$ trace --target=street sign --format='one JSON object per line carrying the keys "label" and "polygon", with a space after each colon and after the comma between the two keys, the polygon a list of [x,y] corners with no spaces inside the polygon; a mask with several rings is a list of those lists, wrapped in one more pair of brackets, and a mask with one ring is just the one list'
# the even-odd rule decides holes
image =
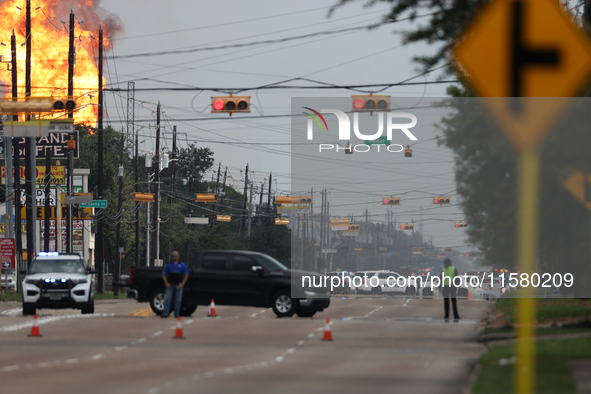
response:
{"label": "street sign", "polygon": [[480,230],[484,229],[484,226],[480,226],[472,224],[468,224],[468,229],[471,229]]}
{"label": "street sign", "polygon": [[68,205],[73,204],[91,204],[93,200],[93,199],[92,195],[74,195],[72,196],[64,195],[62,199],[64,204]]}
{"label": "street sign", "polygon": [[362,248],[354,248],[354,251],[362,251]]}
{"label": "street sign", "polygon": [[352,232],[350,232],[344,231],[342,235],[345,236],[350,236],[352,237],[360,235],[358,231]]}
{"label": "street sign", "polygon": [[80,206],[82,208],[107,208],[107,200],[93,200],[92,203],[81,203]]}
{"label": "street sign", "polygon": [[0,240],[0,260],[2,269],[15,269],[15,238],[4,238]]}
{"label": "street sign", "polygon": [[387,251],[388,250],[387,247],[379,247],[379,251]]}
{"label": "street sign", "polygon": [[[574,25],[557,0],[494,0],[488,4],[462,36],[454,50],[455,57],[471,85],[479,96],[487,97],[483,102],[489,109],[518,152],[538,144],[561,113],[571,97],[576,95],[591,74],[591,45],[582,31]],[[530,97],[526,101],[520,97]]]}
{"label": "street sign", "polygon": [[346,225],[342,226],[331,226],[331,231],[340,231],[347,230],[348,228],[348,226]]}
{"label": "street sign", "polygon": [[321,253],[330,254],[336,254],[337,252],[337,250],[335,249],[323,249],[322,248]]}
{"label": "street sign", "polygon": [[566,179],[562,181],[563,187],[570,193],[582,204],[591,212],[591,174],[586,174],[582,171],[577,171],[572,172]]}
{"label": "street sign", "polygon": [[374,140],[365,140],[364,143],[366,145],[383,145],[388,146],[391,144],[391,140],[387,140],[387,138],[385,135]]}
{"label": "street sign", "polygon": [[209,218],[195,217],[185,217],[184,219],[184,223],[187,224],[205,224],[205,225],[209,224]]}
{"label": "street sign", "polygon": [[413,252],[416,251],[420,252],[424,251],[425,247],[411,247],[411,249]]}
{"label": "street sign", "polygon": [[346,226],[350,224],[350,218],[341,218],[337,219],[331,219],[331,226]]}

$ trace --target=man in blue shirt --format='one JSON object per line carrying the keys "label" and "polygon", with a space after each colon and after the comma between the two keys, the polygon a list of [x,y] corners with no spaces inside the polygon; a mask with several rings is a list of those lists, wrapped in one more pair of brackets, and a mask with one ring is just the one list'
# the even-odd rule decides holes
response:
{"label": "man in blue shirt", "polygon": [[169,315],[171,302],[174,291],[175,297],[174,316],[179,317],[180,313],[183,288],[188,279],[188,270],[185,264],[181,261],[178,251],[173,251],[171,255],[171,261],[168,262],[162,273],[163,280],[166,287],[164,307],[161,317],[166,319]]}

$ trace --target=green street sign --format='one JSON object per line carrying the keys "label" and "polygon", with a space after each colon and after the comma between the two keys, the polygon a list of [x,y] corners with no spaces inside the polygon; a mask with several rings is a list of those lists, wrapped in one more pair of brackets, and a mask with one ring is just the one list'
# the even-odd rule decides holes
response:
{"label": "green street sign", "polygon": [[471,224],[469,224],[468,227],[468,229],[473,229],[480,230],[485,228],[483,226],[479,226]]}
{"label": "green street sign", "polygon": [[85,203],[79,204],[80,206],[80,208],[107,208],[107,200],[93,200],[93,202],[91,203]]}
{"label": "green street sign", "polygon": [[388,146],[391,144],[391,140],[387,140],[387,137],[383,136],[373,140],[365,140],[364,143],[366,145],[384,145]]}

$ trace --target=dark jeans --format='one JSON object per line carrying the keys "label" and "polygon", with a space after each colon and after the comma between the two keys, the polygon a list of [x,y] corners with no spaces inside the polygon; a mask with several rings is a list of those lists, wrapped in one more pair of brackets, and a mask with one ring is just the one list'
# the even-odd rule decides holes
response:
{"label": "dark jeans", "polygon": [[183,288],[178,289],[178,285],[172,285],[171,283],[171,287],[166,288],[165,295],[164,307],[162,315],[164,316],[168,316],[170,311],[171,303],[174,294],[175,301],[174,306],[174,316],[177,317],[180,315],[181,304],[182,298]]}
{"label": "dark jeans", "polygon": [[454,319],[460,319],[458,312],[457,307],[457,297],[456,299],[457,289],[454,287],[442,287],[441,289],[444,300],[444,304],[445,318],[448,319],[449,317],[449,302],[451,297]]}

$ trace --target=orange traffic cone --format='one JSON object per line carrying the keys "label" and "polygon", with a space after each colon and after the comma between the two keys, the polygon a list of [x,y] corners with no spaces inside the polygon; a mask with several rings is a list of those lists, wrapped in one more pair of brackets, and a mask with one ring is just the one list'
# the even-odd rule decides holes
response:
{"label": "orange traffic cone", "polygon": [[32,337],[41,337],[39,330],[37,319],[38,319],[37,314],[35,314],[34,317],[33,325],[31,329],[31,333],[27,336]]}
{"label": "orange traffic cone", "polygon": [[180,316],[178,317],[177,326],[175,332],[175,337],[174,335],[173,339],[185,339],[183,333],[183,331],[181,323],[181,318]]}
{"label": "orange traffic cone", "polygon": [[215,304],[214,299],[212,299],[210,305],[208,309],[208,317],[217,317],[216,311],[215,308]]}
{"label": "orange traffic cone", "polygon": [[469,289],[468,288],[467,300],[471,300],[471,294]]}
{"label": "orange traffic cone", "polygon": [[324,332],[323,341],[333,341],[331,328],[331,324],[329,319],[327,319],[326,322]]}

